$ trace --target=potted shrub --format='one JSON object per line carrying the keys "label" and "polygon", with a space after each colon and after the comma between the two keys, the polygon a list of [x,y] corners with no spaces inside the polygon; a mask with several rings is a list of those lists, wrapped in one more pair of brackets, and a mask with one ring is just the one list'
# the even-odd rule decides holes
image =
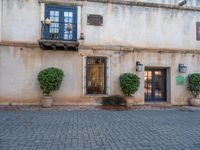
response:
{"label": "potted shrub", "polygon": [[193,73],[195,74],[190,74],[188,77],[188,89],[191,93],[193,96],[193,98],[190,98],[189,101],[190,105],[195,106],[200,106],[200,100],[199,96],[200,92],[200,73]]}
{"label": "potted shrub", "polygon": [[52,92],[59,89],[62,82],[63,78],[64,75],[62,70],[57,68],[48,68],[46,69],[45,69],[39,72],[38,77],[38,82],[39,80],[41,90],[43,91],[42,104],[43,107],[48,107],[52,106],[53,100],[53,96],[49,94]]}
{"label": "potted shrub", "polygon": [[119,78],[120,82],[120,86],[123,93],[126,99],[127,105],[129,105],[129,106],[133,104],[134,102],[134,97],[131,95],[135,94],[135,92],[139,89],[140,83],[140,79],[137,75],[130,73],[125,73],[121,75],[120,76]]}

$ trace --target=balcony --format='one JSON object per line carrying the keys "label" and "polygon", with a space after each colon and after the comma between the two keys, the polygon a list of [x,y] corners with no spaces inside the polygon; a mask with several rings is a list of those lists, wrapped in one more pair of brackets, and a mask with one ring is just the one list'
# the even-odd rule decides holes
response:
{"label": "balcony", "polygon": [[47,20],[43,21],[41,21],[41,39],[39,40],[38,41],[41,49],[48,50],[61,50],[74,51],[78,51],[79,41],[78,43],[77,36],[77,24],[75,24],[67,22],[58,22]]}

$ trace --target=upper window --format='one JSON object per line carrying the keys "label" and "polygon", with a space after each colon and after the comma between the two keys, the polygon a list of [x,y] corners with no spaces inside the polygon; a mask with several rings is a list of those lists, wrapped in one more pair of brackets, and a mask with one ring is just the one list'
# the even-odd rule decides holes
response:
{"label": "upper window", "polygon": [[47,22],[46,24],[44,20],[43,27],[43,37],[44,39],[57,40],[72,41],[76,41],[77,39],[77,7],[72,7],[53,5],[46,5],[45,10],[45,20],[48,20],[48,24]]}

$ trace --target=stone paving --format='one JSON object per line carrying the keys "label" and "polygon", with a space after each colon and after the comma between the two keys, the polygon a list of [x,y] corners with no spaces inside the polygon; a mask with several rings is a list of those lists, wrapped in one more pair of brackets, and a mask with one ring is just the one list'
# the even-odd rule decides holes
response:
{"label": "stone paving", "polygon": [[198,110],[190,111],[186,109],[139,110],[127,110],[121,111],[107,110],[69,109],[26,109],[22,110],[18,109],[14,110],[8,110],[0,109],[0,150],[200,150],[200,111]]}

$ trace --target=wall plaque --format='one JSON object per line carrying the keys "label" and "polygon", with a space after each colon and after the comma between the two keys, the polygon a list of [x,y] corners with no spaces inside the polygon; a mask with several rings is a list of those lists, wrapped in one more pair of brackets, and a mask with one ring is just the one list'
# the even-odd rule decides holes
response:
{"label": "wall plaque", "polygon": [[90,25],[98,26],[102,26],[103,24],[103,16],[95,14],[91,14],[87,16],[87,23]]}
{"label": "wall plaque", "polygon": [[184,77],[180,75],[176,77],[176,85],[180,85],[178,86],[184,85]]}

